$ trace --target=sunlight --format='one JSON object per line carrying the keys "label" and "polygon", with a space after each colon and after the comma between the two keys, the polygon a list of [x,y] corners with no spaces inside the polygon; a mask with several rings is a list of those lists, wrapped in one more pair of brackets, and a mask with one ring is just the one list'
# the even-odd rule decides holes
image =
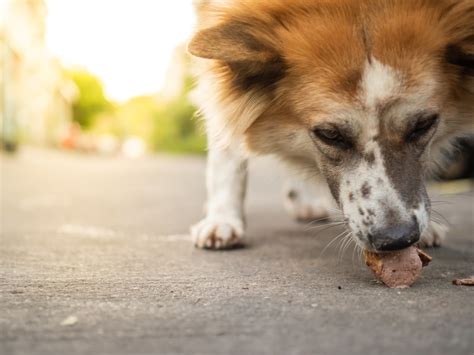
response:
{"label": "sunlight", "polygon": [[192,0],[175,0],[171,1],[151,0],[47,0],[48,10],[46,42],[53,54],[59,57],[64,66],[83,66],[101,78],[108,96],[113,100],[124,101],[134,96],[155,93],[162,88],[173,49],[187,38],[191,32],[195,21],[192,6]]}

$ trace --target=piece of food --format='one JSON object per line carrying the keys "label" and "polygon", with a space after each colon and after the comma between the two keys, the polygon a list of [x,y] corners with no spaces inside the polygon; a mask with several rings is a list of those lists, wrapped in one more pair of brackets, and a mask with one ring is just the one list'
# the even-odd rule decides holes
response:
{"label": "piece of food", "polygon": [[428,265],[432,260],[432,257],[422,250],[418,248],[415,247],[419,257],[422,262],[422,266],[424,267]]}
{"label": "piece of food", "polygon": [[377,253],[369,251],[364,251],[365,261],[367,265],[374,273],[377,278],[390,288],[406,288],[412,285],[417,279],[420,276],[422,267],[427,265],[432,259],[430,256],[421,250],[413,246],[398,251],[383,253]]}
{"label": "piece of food", "polygon": [[473,277],[461,279],[456,279],[451,282],[455,285],[462,286],[474,286],[474,275]]}

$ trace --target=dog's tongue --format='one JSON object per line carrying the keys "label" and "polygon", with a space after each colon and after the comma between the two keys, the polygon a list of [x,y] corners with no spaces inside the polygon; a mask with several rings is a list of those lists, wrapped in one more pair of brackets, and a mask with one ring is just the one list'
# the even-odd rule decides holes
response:
{"label": "dog's tongue", "polygon": [[390,288],[406,288],[412,285],[418,278],[421,274],[422,267],[427,265],[432,259],[430,256],[416,247],[412,246],[402,250],[386,253],[376,253],[368,251],[364,251],[365,261],[367,265],[374,273],[377,278]]}

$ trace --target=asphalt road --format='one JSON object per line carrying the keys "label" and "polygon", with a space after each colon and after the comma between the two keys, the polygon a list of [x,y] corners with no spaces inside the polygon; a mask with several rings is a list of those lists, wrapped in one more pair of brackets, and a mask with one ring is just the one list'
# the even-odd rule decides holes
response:
{"label": "asphalt road", "polygon": [[271,161],[259,160],[253,163],[248,202],[248,247],[234,251],[214,252],[194,249],[189,240],[187,227],[201,217],[204,194],[204,160],[200,158],[152,157],[135,160],[93,157],[27,149],[16,157],[1,156],[1,178],[0,311],[0,354],[375,354],[474,354],[474,288],[451,285],[452,278],[474,275],[473,192],[436,197],[445,202],[437,206],[453,226],[444,247],[428,251],[434,259],[415,286],[405,290],[391,290],[377,283],[351,248],[343,254],[337,244],[322,251],[339,231],[296,224],[284,212],[280,197],[281,177]]}

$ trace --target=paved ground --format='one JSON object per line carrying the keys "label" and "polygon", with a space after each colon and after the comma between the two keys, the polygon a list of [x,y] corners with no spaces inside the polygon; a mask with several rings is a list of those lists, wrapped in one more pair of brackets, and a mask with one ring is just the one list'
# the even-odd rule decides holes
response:
{"label": "paved ground", "polygon": [[250,244],[246,249],[223,252],[211,252],[193,249],[186,234],[189,224],[199,220],[203,198],[203,160],[198,158],[155,157],[132,161],[26,150],[16,158],[2,156],[2,217],[0,259],[0,354],[143,354],[147,353],[186,354],[474,354],[474,288],[452,286],[452,278],[474,274],[473,192],[436,198],[454,203],[437,207],[454,225],[446,247],[430,251],[434,259],[414,288],[406,290],[390,290],[378,284],[350,249],[342,256],[336,246],[321,252],[338,231],[331,229],[319,233],[292,222],[282,209],[279,196],[280,178],[268,161],[257,161],[251,178],[248,204]]}

